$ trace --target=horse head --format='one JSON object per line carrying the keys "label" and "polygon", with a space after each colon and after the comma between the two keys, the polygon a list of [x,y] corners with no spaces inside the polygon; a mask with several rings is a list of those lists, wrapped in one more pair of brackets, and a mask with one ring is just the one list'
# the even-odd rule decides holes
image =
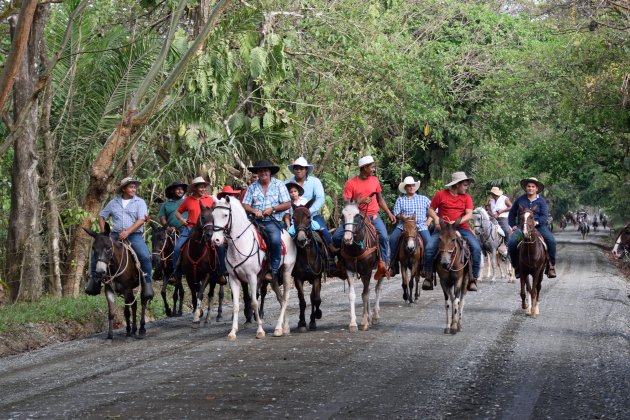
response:
{"label": "horse head", "polygon": [[110,231],[109,224],[105,222],[105,232],[101,233],[97,233],[88,228],[83,228],[88,234],[94,238],[94,242],[92,248],[94,252],[93,258],[97,259],[96,268],[96,280],[101,281],[108,271],[109,265],[112,261],[114,250],[113,241],[110,236]]}
{"label": "horse head", "polygon": [[353,244],[353,242],[359,242],[363,239],[358,237],[362,234],[362,229],[359,228],[365,223],[364,218],[361,214],[359,206],[359,200],[355,201],[351,201],[346,204],[342,211],[344,234],[343,239],[345,244],[349,246]]}
{"label": "horse head", "polygon": [[198,219],[198,228],[201,230],[203,239],[206,241],[210,242],[211,240],[214,228],[214,224],[213,211],[211,207],[206,207],[199,201],[201,210],[200,215]]}
{"label": "horse head", "polygon": [[618,237],[612,250],[613,255],[617,258],[621,258],[626,252],[630,251],[630,222],[622,229]]}
{"label": "horse head", "polygon": [[226,236],[231,228],[230,224],[231,214],[231,203],[229,195],[215,201],[215,205],[212,210],[212,215],[214,223],[212,230],[211,241],[216,245],[220,246],[225,242]]}
{"label": "horse head", "polygon": [[295,227],[296,237],[296,243],[300,248],[304,248],[309,242],[309,238],[312,237],[311,228],[310,229],[312,216],[310,209],[316,198],[314,195],[304,206],[296,206],[292,203],[293,213],[292,220]]}
{"label": "horse head", "polygon": [[535,205],[530,209],[526,208],[522,206],[519,206],[519,212],[521,224],[521,230],[525,239],[530,240],[533,233],[536,229],[536,223],[534,217],[534,213],[537,208],[537,205]]}
{"label": "horse head", "polygon": [[460,237],[460,235],[455,228],[460,224],[462,217],[460,216],[454,224],[445,223],[443,219],[439,217],[440,227],[438,254],[440,255],[439,260],[440,265],[445,269],[450,269],[453,265],[453,259],[457,249],[458,249],[457,241]]}
{"label": "horse head", "polygon": [[403,233],[406,240],[406,250],[410,255],[416,251],[417,243],[416,239],[418,234],[416,218],[416,214],[414,213],[409,217],[402,215],[400,216],[403,223]]}
{"label": "horse head", "polygon": [[157,267],[159,263],[161,253],[165,245],[167,236],[167,232],[166,228],[159,226],[161,227],[153,227],[152,230],[151,240],[152,248],[152,263],[153,267]]}

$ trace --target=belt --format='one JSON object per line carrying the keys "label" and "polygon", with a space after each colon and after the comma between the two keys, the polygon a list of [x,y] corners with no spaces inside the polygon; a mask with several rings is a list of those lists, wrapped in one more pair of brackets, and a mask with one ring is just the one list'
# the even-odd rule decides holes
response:
{"label": "belt", "polygon": [[379,216],[378,213],[371,216],[368,216],[368,218],[372,220],[376,220]]}

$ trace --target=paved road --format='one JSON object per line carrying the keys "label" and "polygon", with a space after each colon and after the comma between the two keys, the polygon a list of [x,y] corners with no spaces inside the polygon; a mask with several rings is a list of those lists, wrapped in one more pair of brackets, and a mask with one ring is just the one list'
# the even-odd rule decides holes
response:
{"label": "paved road", "polygon": [[[463,332],[453,336],[442,334],[445,318],[441,290],[424,292],[418,304],[404,305],[398,278],[386,283],[383,299],[381,324],[365,332],[348,332],[349,312],[344,283],[334,280],[323,285],[323,318],[318,331],[278,338],[255,339],[253,326],[240,330],[236,343],[226,342],[230,322],[214,323],[191,334],[189,318],[164,320],[150,324],[146,340],[125,339],[121,330],[111,342],[102,335],[58,345],[30,353],[0,359],[0,418],[247,418],[445,418],[628,418],[630,406],[629,285],[606,260],[600,249],[578,239],[577,233],[570,229],[559,234],[558,279],[544,279],[539,318],[531,319],[521,311],[517,284],[481,282],[479,293],[468,293]],[[276,302],[268,304],[267,332],[272,333]],[[290,314],[292,328],[298,322],[294,291]]]}

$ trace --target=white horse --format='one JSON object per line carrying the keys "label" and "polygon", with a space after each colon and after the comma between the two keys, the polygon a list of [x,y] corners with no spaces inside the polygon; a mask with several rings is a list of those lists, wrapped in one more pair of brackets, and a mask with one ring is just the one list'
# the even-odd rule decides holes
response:
{"label": "white horse", "polygon": [[[259,314],[259,305],[255,295],[260,275],[264,275],[266,252],[262,250],[258,233],[252,222],[248,219],[245,211],[239,200],[227,196],[219,200],[215,200],[216,204],[213,210],[214,225],[212,239],[216,245],[223,244],[227,239],[228,245],[226,256],[226,266],[229,276],[229,281],[233,299],[233,315],[232,328],[228,336],[228,341],[235,341],[238,328],[239,301],[241,282],[248,283],[251,293],[252,307],[257,325],[256,338],[263,338],[265,334]],[[280,266],[283,290],[281,295],[278,284],[273,280],[272,285],[281,308],[279,317],[274,330],[274,336],[281,336],[290,332],[287,314],[291,276],[296,260],[296,247],[290,235],[284,229],[281,236],[286,248],[287,254],[283,255]]]}
{"label": "white horse", "polygon": [[[363,284],[362,298],[363,302],[363,314],[360,328],[364,331],[369,330],[370,314],[369,293],[373,272],[378,263],[378,237],[374,228],[360,212],[359,207],[356,202],[349,202],[342,211],[344,235],[341,250],[341,255],[344,260],[348,278],[350,310],[351,317],[349,327],[349,332],[356,332],[358,329],[356,320],[355,303],[356,298],[354,285],[355,281],[361,280]],[[376,295],[374,308],[371,318],[372,325],[378,325],[380,318],[380,300],[383,277],[377,283],[375,289]]]}
{"label": "white horse", "polygon": [[503,232],[498,224],[492,222],[486,210],[481,207],[479,207],[473,210],[473,218],[475,229],[475,233],[478,235],[484,257],[487,261],[485,278],[489,278],[494,282],[496,278],[495,265],[498,265],[496,260],[497,250],[501,242],[502,234]]}

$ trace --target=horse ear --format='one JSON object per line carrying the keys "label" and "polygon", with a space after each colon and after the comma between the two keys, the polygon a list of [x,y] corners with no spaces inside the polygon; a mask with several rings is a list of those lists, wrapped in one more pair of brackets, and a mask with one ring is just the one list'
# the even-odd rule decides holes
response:
{"label": "horse ear", "polygon": [[439,217],[439,220],[440,226],[443,230],[444,229],[446,225],[445,224],[443,218]]}
{"label": "horse ear", "polygon": [[523,205],[519,205],[519,212],[520,212],[522,213],[525,209]]}
{"label": "horse ear", "polygon": [[110,223],[105,222],[105,232],[103,232],[107,235],[110,235],[111,231],[109,224]]}
{"label": "horse ear", "polygon": [[535,205],[532,207],[532,211],[536,212],[535,211],[537,210],[538,206],[539,205]]}
{"label": "horse ear", "polygon": [[203,211],[205,208],[205,207],[201,200],[199,200],[199,203],[200,209],[203,213]]}
{"label": "horse ear", "polygon": [[462,216],[460,216],[456,221],[454,224],[454,226],[459,226],[461,223]]}
{"label": "horse ear", "polygon": [[87,233],[94,238],[95,238],[99,235],[98,234],[89,228],[87,228],[83,227],[83,230]]}
{"label": "horse ear", "polygon": [[417,217],[415,212],[408,218],[411,219],[416,220],[416,216]]}
{"label": "horse ear", "polygon": [[314,195],[306,204],[305,206],[308,208],[310,208],[316,200],[318,198]]}
{"label": "horse ear", "polygon": [[360,203],[361,201],[361,194],[359,194],[357,198],[356,203]]}
{"label": "horse ear", "polygon": [[228,195],[227,194],[224,198],[227,204],[228,203],[230,202],[230,196]]}

